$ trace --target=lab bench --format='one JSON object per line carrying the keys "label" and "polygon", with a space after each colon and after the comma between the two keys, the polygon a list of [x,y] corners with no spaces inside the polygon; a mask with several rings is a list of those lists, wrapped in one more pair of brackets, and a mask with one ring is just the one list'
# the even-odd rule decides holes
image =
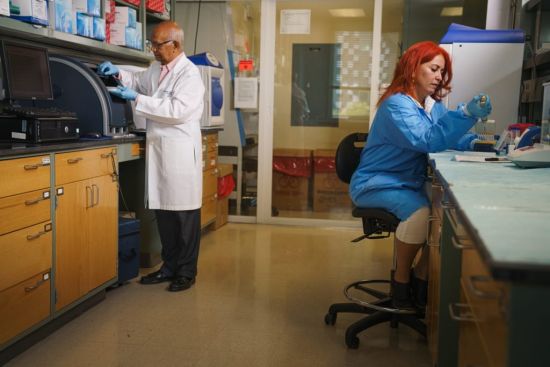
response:
{"label": "lab bench", "polygon": [[0,365],[13,349],[7,349],[40,328],[60,319],[73,310],[104,293],[106,288],[116,281],[118,202],[118,189],[117,176],[118,164],[117,145],[124,143],[133,144],[132,141],[108,140],[88,142],[73,142],[37,145],[0,144],[0,272]]}
{"label": "lab bench", "polygon": [[[0,263],[0,365],[58,327],[105,297],[105,289],[117,282],[118,232],[119,209],[134,211],[141,222],[142,255],[150,259],[144,266],[153,266],[160,261],[160,241],[153,211],[144,207],[145,178],[144,137],[138,136],[105,140],[72,141],[43,144],[0,143]],[[203,207],[200,224],[204,228],[215,222],[217,198],[217,129],[203,130]]]}
{"label": "lab bench", "polygon": [[550,366],[550,353],[547,335],[550,325],[550,169],[521,169],[510,163],[483,163],[457,162],[452,160],[456,152],[429,154],[432,173],[432,214],[430,218],[428,243],[430,252],[429,295],[426,318],[428,329],[428,343],[434,366]]}

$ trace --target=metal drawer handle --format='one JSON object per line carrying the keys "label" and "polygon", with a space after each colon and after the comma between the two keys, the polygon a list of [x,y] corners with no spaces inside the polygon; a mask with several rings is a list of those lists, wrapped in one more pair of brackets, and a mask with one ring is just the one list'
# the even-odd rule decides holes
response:
{"label": "metal drawer handle", "polygon": [[44,280],[39,280],[35,285],[27,287],[25,287],[25,292],[27,292],[28,293],[33,291],[43,284],[46,281]]}
{"label": "metal drawer handle", "polygon": [[[100,192],[99,188],[96,184],[92,184],[92,203],[92,207],[95,206],[99,205],[100,197]],[[96,196],[94,193],[95,191],[97,194]]]}
{"label": "metal drawer handle", "polygon": [[67,160],[67,163],[72,164],[78,163],[80,161],[84,159],[82,157],[78,157],[76,158],[71,158]]}
{"label": "metal drawer handle", "polygon": [[[473,244],[469,241],[469,239],[462,237],[457,238],[457,237],[458,236],[455,235],[451,236],[451,241],[454,248],[461,250],[469,250],[474,249],[474,248]],[[463,242],[461,241],[465,241],[468,243]]]}
{"label": "metal drawer handle", "polygon": [[451,202],[447,201],[441,201],[441,207],[445,209],[454,209],[455,207]]}
{"label": "metal drawer handle", "polygon": [[28,165],[24,165],[24,169],[28,171],[29,170],[34,170],[39,169],[37,168],[41,165],[35,164],[30,164]]}
{"label": "metal drawer handle", "polygon": [[47,233],[46,231],[41,231],[35,234],[27,235],[26,237],[28,241],[30,241],[34,240]]}
{"label": "metal drawer handle", "polygon": [[[450,303],[449,306],[449,314],[451,318],[452,319],[456,321],[474,322],[478,322],[482,320],[480,320],[475,318],[472,314],[470,305],[466,304],[458,303]],[[455,309],[459,310],[460,309],[467,309],[469,312],[464,314],[455,312]]]}
{"label": "metal drawer handle", "polygon": [[477,296],[481,298],[492,299],[502,299],[504,294],[502,290],[498,291],[492,292],[483,291],[476,287],[476,283],[484,282],[488,282],[493,281],[491,277],[484,275],[474,275],[467,278],[467,283],[470,290]]}
{"label": "metal drawer handle", "polygon": [[32,205],[39,203],[39,202],[44,200],[46,199],[42,197],[40,198],[39,198],[31,200],[27,200],[25,201],[25,205],[29,206]]}

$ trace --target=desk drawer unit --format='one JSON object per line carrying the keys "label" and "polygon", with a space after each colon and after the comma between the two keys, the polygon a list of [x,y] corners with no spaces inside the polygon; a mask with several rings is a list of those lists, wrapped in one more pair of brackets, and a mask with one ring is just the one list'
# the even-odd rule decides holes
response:
{"label": "desk drawer unit", "polygon": [[13,159],[4,161],[0,161],[0,177],[3,177],[0,181],[0,197],[5,197],[17,194],[50,187],[50,157],[47,155],[28,158]]}
{"label": "desk drawer unit", "polygon": [[32,326],[49,317],[50,313],[50,272],[44,272],[36,275],[3,291],[0,291],[0,326],[0,345],[21,333]]}
{"label": "desk drawer unit", "polygon": [[67,153],[60,153],[55,155],[55,181],[56,185],[61,185],[86,179],[111,174],[113,173],[113,157],[116,163],[116,149],[111,147],[98,149],[85,150]]}
{"label": "desk drawer unit", "polygon": [[0,199],[0,235],[50,220],[50,193],[49,189],[45,189],[7,197]]}
{"label": "desk drawer unit", "polygon": [[203,195],[201,213],[201,228],[211,223],[216,219],[217,211],[217,188],[218,170],[217,165],[218,151],[218,135],[213,131],[202,136],[203,162]]}
{"label": "desk drawer unit", "polygon": [[218,168],[213,168],[215,169],[210,169],[203,172],[203,192],[202,194],[203,198],[206,198],[218,193],[217,192]]}
{"label": "desk drawer unit", "polygon": [[27,279],[40,272],[51,269],[52,249],[52,226],[51,222],[46,222],[1,236],[0,237],[0,259],[9,263],[8,267],[5,265],[0,267],[0,291],[4,290],[18,283],[23,279]]}

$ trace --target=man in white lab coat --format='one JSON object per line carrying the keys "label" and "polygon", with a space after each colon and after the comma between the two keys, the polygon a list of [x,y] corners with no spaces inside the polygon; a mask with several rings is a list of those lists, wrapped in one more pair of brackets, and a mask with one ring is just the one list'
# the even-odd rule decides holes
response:
{"label": "man in white lab coat", "polygon": [[162,246],[163,266],[157,271],[144,276],[139,280],[143,284],[154,284],[170,281],[168,291],[182,291],[192,286],[195,281],[200,241],[200,210],[202,199],[202,149],[200,121],[203,110],[204,87],[197,67],[189,61],[183,51],[183,31],[175,22],[167,21],[156,26],[151,35],[152,50],[157,61],[144,71],[134,73],[121,70],[108,61],[98,65],[98,73],[118,77],[123,85],[110,92],[118,97],[135,101],[136,114],[144,116],[147,120],[146,155],[147,179],[147,195],[148,207],[155,210]]}

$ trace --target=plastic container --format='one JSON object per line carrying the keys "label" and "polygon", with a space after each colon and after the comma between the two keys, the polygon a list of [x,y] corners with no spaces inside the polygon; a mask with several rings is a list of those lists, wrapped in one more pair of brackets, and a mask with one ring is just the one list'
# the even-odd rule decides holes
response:
{"label": "plastic container", "polygon": [[137,277],[139,273],[140,253],[140,221],[137,219],[119,217],[119,224],[118,269],[118,283],[121,284],[133,278]]}

